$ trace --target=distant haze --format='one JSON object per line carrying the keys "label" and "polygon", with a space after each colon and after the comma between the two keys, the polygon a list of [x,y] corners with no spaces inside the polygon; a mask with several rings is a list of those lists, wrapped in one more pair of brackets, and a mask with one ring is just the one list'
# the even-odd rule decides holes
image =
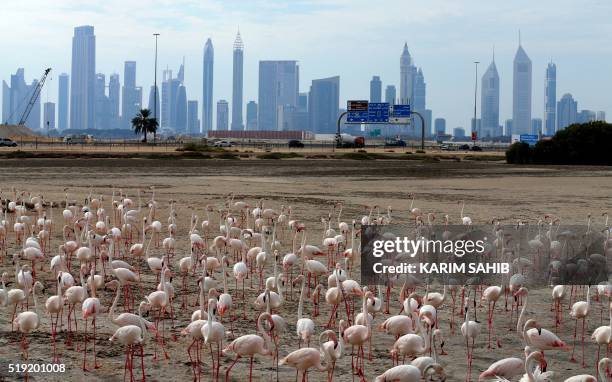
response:
{"label": "distant haze", "polygon": [[209,36],[215,48],[214,100],[232,100],[232,44],[239,27],[244,43],[244,106],[250,100],[257,100],[258,60],[298,60],[300,67],[300,92],[308,91],[312,79],[340,75],[340,107],[345,107],[347,99],[369,99],[369,82],[374,74],[380,76],[383,88],[390,84],[399,88],[399,58],[406,41],[416,66],[422,67],[427,85],[427,108],[432,109],[434,118],[447,118],[447,132],[459,125],[469,130],[473,111],[474,61],[480,61],[478,81],[491,60],[493,45],[501,84],[500,123],[512,116],[512,61],[518,45],[518,29],[522,34],[522,44],[533,63],[532,118],[542,118],[544,111],[544,76],[547,63],[552,59],[557,65],[557,99],[569,91],[578,102],[578,109],[603,110],[612,117],[612,22],[612,1],[540,0],[536,1],[436,0],[423,1],[305,0],[280,1],[200,0],[110,0],[84,5],[78,0],[29,1],[2,1],[2,21],[0,25],[0,45],[3,54],[0,63],[0,78],[10,83],[10,75],[19,67],[25,68],[26,82],[40,77],[47,66],[53,68],[52,78],[41,94],[41,102],[57,101],[58,84],[57,77],[62,72],[70,73],[71,41],[75,25],[94,25],[96,38],[96,71],[108,75],[119,72],[123,86],[123,63],[127,60],[137,60],[137,85],[143,87],[143,104],[147,104],[149,88],[153,82],[154,32],[160,33],[158,82],[161,82],[161,70],[167,67],[177,72],[184,55],[187,98],[202,101],[202,59],[204,43]]}

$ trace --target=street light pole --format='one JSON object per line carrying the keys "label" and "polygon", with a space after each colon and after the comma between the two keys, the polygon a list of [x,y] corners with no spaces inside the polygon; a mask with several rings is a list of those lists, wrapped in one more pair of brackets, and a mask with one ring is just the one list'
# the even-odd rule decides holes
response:
{"label": "street light pole", "polygon": [[[477,97],[478,77],[478,66],[479,62],[475,60],[474,65],[475,63],[475,80],[474,101],[474,113],[472,129],[472,133],[476,131],[477,105]],[[473,134],[472,135],[473,146],[475,143],[476,139],[474,139]]]}
{"label": "street light pole", "polygon": [[[159,122],[157,118],[157,85],[157,55],[158,39],[159,33],[154,33],[153,35],[155,38],[155,55],[154,82],[154,117],[157,122],[159,128]],[[154,134],[154,146],[156,142],[156,131]]]}

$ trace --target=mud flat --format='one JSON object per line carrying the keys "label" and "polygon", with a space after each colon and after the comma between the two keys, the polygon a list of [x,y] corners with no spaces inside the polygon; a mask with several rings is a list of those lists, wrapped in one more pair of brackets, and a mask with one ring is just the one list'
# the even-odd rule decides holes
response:
{"label": "mud flat", "polygon": [[[548,212],[557,215],[563,222],[582,224],[590,212],[599,228],[602,223],[601,212],[611,211],[612,169],[593,167],[520,167],[494,163],[468,162],[445,162],[432,163],[392,160],[232,160],[76,159],[3,159],[0,165],[0,188],[4,197],[13,198],[13,188],[35,194],[43,193],[47,202],[62,203],[66,190],[72,199],[81,203],[92,189],[94,195],[104,195],[107,210],[111,192],[121,190],[136,200],[136,189],[146,190],[148,198],[153,185],[160,208],[156,217],[166,226],[168,201],[175,199],[178,213],[177,253],[173,261],[175,269],[179,259],[189,254],[188,230],[192,209],[202,218],[207,204],[220,205],[230,193],[251,203],[263,198],[267,206],[279,209],[283,205],[293,207],[294,216],[304,222],[311,233],[309,242],[320,245],[321,217],[326,216],[332,203],[340,201],[344,203],[343,220],[359,219],[367,213],[366,205],[391,206],[393,219],[407,220],[411,193],[416,197],[415,205],[440,217],[447,213],[452,223],[459,221],[460,199],[466,202],[466,212],[476,224],[485,224],[495,217],[509,224],[521,219],[534,222]],[[58,334],[60,360],[67,365],[64,374],[34,374],[32,380],[123,381],[124,347],[107,341],[115,329],[104,314],[99,317],[97,347],[102,369],[85,373],[81,371],[82,354],[64,347],[65,332]],[[179,333],[188,324],[193,306],[182,312],[175,301],[175,326],[168,336],[169,360],[152,361],[153,343],[149,340],[144,351],[147,379],[153,381],[190,380],[192,376],[186,349],[190,342]],[[474,351],[473,380],[494,361],[509,356],[522,357],[524,345],[514,329],[502,298],[495,311],[495,324],[502,348],[486,349],[486,306],[479,307],[478,314],[482,329]],[[600,316],[601,303],[594,301],[587,324],[585,353],[588,368],[569,362],[570,353],[563,351],[546,352],[549,369],[556,372],[555,381],[583,373],[594,374],[596,348],[589,339],[596,326],[607,325],[607,310]],[[449,330],[451,299],[447,299],[439,314],[447,353],[439,358],[449,374],[447,381],[463,381],[465,376],[465,340],[457,331],[452,336]],[[11,308],[0,308],[0,380],[22,380],[20,376],[8,373],[8,363],[21,363],[18,333],[11,333]],[[389,351],[394,341],[391,337],[374,330],[372,344],[372,361],[364,363],[366,376],[369,381],[391,366]],[[529,318],[537,318],[544,328],[555,329],[549,288],[531,291],[526,313]],[[295,290],[279,311],[289,324],[279,344],[281,358],[298,347],[295,329],[298,294]],[[30,335],[30,363],[51,363],[51,344],[48,320],[45,315],[41,329]],[[258,293],[247,282],[247,318],[234,323],[236,335],[254,333],[257,313],[252,303]],[[254,380],[275,381],[276,373],[270,358],[258,358],[254,364]],[[13,233],[9,230],[9,249],[0,266],[0,271],[9,273],[9,289],[14,287],[14,267],[9,256],[17,251]],[[352,381],[350,347],[336,366],[334,381]],[[570,319],[566,297],[563,314],[563,329],[558,335],[571,346],[574,320]],[[47,261],[38,276],[45,286],[44,300],[55,292],[55,283]],[[55,255],[61,240],[61,210],[53,209],[55,223],[51,255]],[[322,300],[321,315],[316,318],[316,336],[311,344],[318,347],[318,336],[327,320],[330,309]],[[248,360],[240,360],[232,371],[232,380],[243,381],[248,370]],[[295,371],[285,366],[278,370],[279,381],[294,381]],[[206,349],[201,356],[204,363],[202,380],[210,380],[210,355]],[[147,294],[155,289],[155,277],[145,272],[142,288]],[[399,313],[399,292],[396,287],[391,297],[391,314]],[[99,293],[103,305],[110,306],[114,291],[104,290]],[[325,381],[325,373],[310,371],[309,381]],[[189,300],[194,301],[196,291],[195,278],[189,279]],[[290,251],[290,240],[285,232],[280,236],[284,252]],[[222,356],[221,379],[232,359]],[[389,316],[379,313],[374,320],[374,328]],[[173,283],[180,301],[180,277],[176,276]],[[313,307],[312,300],[306,300],[304,313],[311,314]],[[211,217],[213,228],[218,226],[219,216],[215,212]],[[152,248],[152,256],[161,256],[163,249]],[[581,347],[578,341],[577,358],[581,360]],[[241,309],[241,301],[234,295],[235,304]],[[234,281],[229,280],[230,291],[234,291]],[[455,317],[459,326],[462,317]],[[172,327],[169,318],[165,327]],[[578,293],[584,299],[584,289]]]}

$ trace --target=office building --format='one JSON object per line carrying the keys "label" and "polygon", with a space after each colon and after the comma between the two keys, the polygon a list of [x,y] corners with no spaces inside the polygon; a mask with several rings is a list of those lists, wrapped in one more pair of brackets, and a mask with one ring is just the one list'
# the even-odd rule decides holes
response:
{"label": "office building", "polygon": [[58,116],[57,123],[59,130],[64,130],[69,128],[69,74],[63,73],[58,76],[58,108],[57,112]]}
{"label": "office building", "polygon": [[205,44],[203,58],[203,87],[202,110],[202,133],[213,129],[212,119],[213,115],[213,77],[214,55],[214,51],[211,39],[209,37]]}
{"label": "office building", "polygon": [[515,55],[513,66],[513,112],[512,116],[513,124],[513,134],[529,134],[531,131],[531,117],[532,95],[532,63],[522,46],[519,38],[519,46]]}
{"label": "office building", "polygon": [[337,129],[337,122],[339,111],[340,77],[335,76],[328,78],[313,80],[311,85],[308,99],[310,131],[317,133],[335,133]]}
{"label": "office building", "polygon": [[385,90],[385,102],[391,104],[389,105],[393,105],[395,104],[396,96],[396,87],[393,85],[388,85]]}
{"label": "office building", "polygon": [[400,93],[399,104],[406,104],[411,103],[413,96],[414,81],[414,77],[416,73],[416,68],[413,64],[412,58],[408,50],[407,42],[405,44],[402,53],[400,57]]}
{"label": "office building", "polygon": [[373,76],[371,81],[370,82],[370,102],[374,103],[378,103],[382,102],[382,83],[379,76]]}
{"label": "office building", "polygon": [[[2,99],[3,97],[2,112],[2,123],[13,124],[18,124],[22,117],[38,83],[38,80],[33,80],[31,85],[27,85],[25,81],[24,68],[19,68],[14,75],[11,75],[10,86],[3,80]],[[40,129],[41,111],[40,97],[38,97],[35,102],[28,117],[25,122],[25,126],[34,129]]]}
{"label": "office building", "polygon": [[436,118],[434,122],[434,134],[437,135],[446,134],[446,120],[443,118]]}
{"label": "office building", "polygon": [[247,103],[246,110],[246,114],[247,130],[257,130],[258,108],[257,103],[254,101],[250,101]]}
{"label": "office building", "polygon": [[456,138],[465,138],[465,129],[461,127],[457,127],[453,129],[453,137]]}
{"label": "office building", "polygon": [[534,118],[532,119],[531,132],[529,132],[533,135],[539,135],[537,136],[543,135],[543,123],[542,119],[538,118]]}
{"label": "office building", "polygon": [[259,61],[259,68],[258,112],[258,130],[278,130],[277,115],[280,106],[296,106],[299,92],[299,68],[296,61]]}
{"label": "office building", "polygon": [[217,117],[216,130],[228,130],[229,124],[229,111],[228,102],[225,100],[221,100],[217,102],[217,111],[216,109]]}
{"label": "office building", "polygon": [[136,61],[126,61],[124,64],[124,82],[122,92],[122,106],[123,128],[126,129],[131,129],[131,121],[138,113],[142,107],[142,88],[136,86]]}
{"label": "office building", "polygon": [[561,98],[557,104],[557,131],[563,129],[572,124],[576,123],[578,118],[577,103],[574,99],[570,93],[565,93]]}
{"label": "office building", "polygon": [[504,128],[504,136],[506,136],[510,137],[514,134],[513,129],[513,121],[512,119],[508,119],[505,121]]}
{"label": "office building", "polygon": [[500,87],[500,80],[493,55],[493,60],[483,75],[481,81],[481,137],[492,137],[497,136],[499,121],[499,109]]}
{"label": "office building", "polygon": [[200,123],[198,109],[198,100],[189,100],[187,104],[187,130],[188,134],[193,135],[200,134]]}
{"label": "office building", "polygon": [[74,35],[72,39],[72,54],[70,90],[70,129],[93,129],[95,125],[95,115],[94,111],[95,107],[95,58],[96,42],[93,26],[79,26],[74,29]]}
{"label": "office building", "polygon": [[109,104],[109,114],[110,124],[112,129],[119,129],[121,124],[120,103],[120,99],[121,87],[119,74],[114,73],[110,75],[109,82],[108,98]]}
{"label": "office building", "polygon": [[106,82],[104,74],[100,73],[96,74],[95,91],[95,129],[110,129],[110,108],[109,99],[106,95]]}
{"label": "office building", "polygon": [[545,135],[550,136],[554,135],[556,131],[556,103],[557,105],[556,96],[556,65],[552,62],[548,64],[545,75],[545,101],[544,99],[545,107],[543,127]]}
{"label": "office building", "polygon": [[232,108],[232,113],[231,130],[244,130],[243,119],[243,69],[244,45],[239,31],[238,31],[233,48],[233,73]]}
{"label": "office building", "polygon": [[49,102],[45,102],[43,106],[43,129],[49,129],[47,130],[55,129],[56,126],[55,121],[55,103]]}

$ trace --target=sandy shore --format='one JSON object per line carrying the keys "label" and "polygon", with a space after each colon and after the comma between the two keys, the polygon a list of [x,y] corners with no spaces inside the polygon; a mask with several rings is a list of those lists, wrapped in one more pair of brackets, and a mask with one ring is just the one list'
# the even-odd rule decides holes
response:
{"label": "sandy shore", "polygon": [[[178,212],[178,248],[174,263],[189,253],[188,228],[192,209],[203,217],[205,204],[220,205],[229,193],[249,202],[265,199],[266,206],[278,209],[291,204],[295,215],[313,231],[311,243],[319,245],[320,218],[328,213],[330,204],[340,201],[344,203],[343,221],[367,214],[366,205],[392,206],[394,219],[404,220],[408,218],[409,195],[414,194],[419,209],[441,216],[447,213],[455,223],[459,218],[458,200],[466,200],[466,212],[476,224],[485,224],[495,217],[509,224],[523,218],[532,221],[548,213],[556,215],[564,222],[582,224],[590,212],[601,226],[601,213],[611,208],[612,169],[591,167],[517,167],[500,164],[456,162],[425,163],[408,161],[356,161],[338,160],[258,161],[186,160],[179,161],[103,159],[99,160],[15,159],[0,163],[0,188],[6,197],[12,188],[36,194],[43,193],[46,201],[63,202],[66,188],[72,199],[82,202],[91,189],[95,195],[105,195],[107,205],[113,188],[125,192],[135,199],[137,189],[149,190],[154,185],[160,207],[158,218],[166,227],[168,200],[176,200]],[[60,357],[67,370],[63,375],[34,374],[32,380],[120,381],[123,377],[123,346],[107,341],[115,329],[103,315],[98,322],[98,356],[103,368],[84,374],[80,368],[82,355],[64,346],[65,332],[58,335]],[[180,330],[188,324],[193,307],[181,312],[175,302],[176,320],[172,333],[178,341],[168,340],[170,360],[152,362],[153,345],[150,340],[144,350],[148,380],[189,380],[192,376],[186,350],[189,342],[180,336]],[[503,303],[497,306],[494,318],[502,347],[486,350],[486,307],[479,308],[478,314],[483,326],[474,354],[473,380],[494,361],[509,356],[522,357],[524,346],[515,331],[510,331],[510,319]],[[591,332],[602,323],[599,303],[594,303],[587,323],[585,352],[588,369],[568,361],[570,353],[560,351],[546,353],[550,371],[554,370],[559,381],[576,374],[593,373],[596,348],[590,341]],[[449,374],[448,381],[463,381],[465,376],[465,343],[462,335],[448,331],[451,300],[447,299],[440,313],[447,354],[439,358]],[[8,372],[8,364],[21,362],[18,334],[10,332],[10,309],[0,308],[0,380],[18,380],[22,378]],[[373,338],[372,361],[365,364],[366,378],[370,380],[391,366],[389,351],[394,339],[376,331]],[[527,316],[538,318],[543,327],[554,330],[554,321],[549,288],[530,292]],[[51,347],[48,321],[45,316],[41,329],[30,335],[30,363],[51,363]],[[281,357],[298,348],[295,330],[297,293],[279,311],[289,324],[280,342]],[[251,304],[257,293],[247,287],[247,319],[235,322],[236,335],[255,333],[256,312]],[[276,375],[270,358],[259,358],[254,365],[254,380],[271,381]],[[334,381],[352,381],[350,348],[336,366]],[[569,316],[566,299],[564,306],[564,327],[559,336],[572,346],[573,322]],[[45,285],[45,299],[56,291],[48,262],[39,276]],[[243,381],[248,370],[248,361],[240,360],[232,371],[232,380]],[[329,307],[322,303],[321,316],[316,319],[317,337],[329,314]],[[286,366],[279,369],[279,381],[294,381],[295,372]],[[14,268],[9,257],[5,257],[0,267],[14,282]],[[206,350],[203,355],[203,380],[210,380],[210,355]],[[143,289],[148,293],[154,289],[155,278],[148,273],[144,278]],[[100,292],[102,304],[109,306],[114,295],[110,290]],[[393,290],[391,314],[399,313],[398,290]],[[61,240],[61,227],[56,227],[53,239],[53,256]],[[325,373],[310,372],[309,381],[325,381]],[[196,290],[195,280],[190,279],[189,296],[192,301]],[[17,251],[11,230],[8,255]],[[284,251],[290,251],[290,240],[281,236]],[[389,315],[379,314],[373,324],[380,324]],[[312,301],[306,301],[305,312],[309,315],[313,308]],[[222,375],[231,359],[224,356],[221,371]],[[54,220],[61,224],[61,211],[54,210]],[[163,250],[154,248],[151,255],[160,257]],[[174,284],[180,296],[180,278],[176,277]],[[210,217],[216,228],[219,217],[217,213]],[[578,346],[577,351],[579,361],[582,349]],[[318,346],[318,339],[311,345]]]}

